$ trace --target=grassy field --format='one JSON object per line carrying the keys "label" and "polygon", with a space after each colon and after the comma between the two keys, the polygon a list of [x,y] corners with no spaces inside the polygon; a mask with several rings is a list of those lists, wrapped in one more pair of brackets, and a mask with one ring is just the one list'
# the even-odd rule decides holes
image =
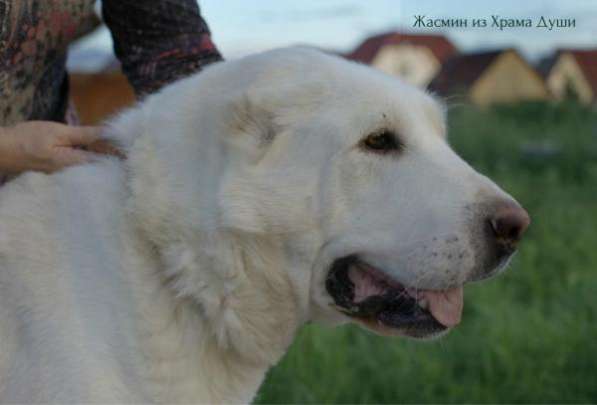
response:
{"label": "grassy field", "polygon": [[488,175],[518,199],[530,212],[533,222],[527,236],[509,271],[493,281],[467,287],[463,323],[443,340],[427,343],[378,337],[356,327],[326,328],[312,325],[303,329],[286,357],[270,373],[256,400],[257,403],[502,403],[597,402],[597,113],[572,104],[554,105],[527,104],[484,111],[465,106],[453,109],[450,114],[450,141],[456,151],[480,171]]}

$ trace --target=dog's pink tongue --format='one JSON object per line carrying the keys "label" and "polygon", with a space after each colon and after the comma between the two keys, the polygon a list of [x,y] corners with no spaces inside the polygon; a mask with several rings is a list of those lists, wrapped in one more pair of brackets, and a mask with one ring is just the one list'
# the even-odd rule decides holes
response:
{"label": "dog's pink tongue", "polygon": [[460,323],[463,306],[463,287],[459,287],[443,291],[438,291],[424,290],[419,293],[427,300],[429,312],[433,315],[436,320],[446,327],[452,327]]}

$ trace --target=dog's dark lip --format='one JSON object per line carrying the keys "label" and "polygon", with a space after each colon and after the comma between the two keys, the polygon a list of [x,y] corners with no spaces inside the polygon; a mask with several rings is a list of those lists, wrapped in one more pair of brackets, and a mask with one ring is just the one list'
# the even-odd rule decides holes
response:
{"label": "dog's dark lip", "polygon": [[421,307],[408,291],[407,287],[393,280],[388,280],[387,289],[383,294],[371,296],[362,301],[355,302],[355,286],[348,276],[348,272],[351,266],[357,266],[363,262],[355,255],[350,255],[334,261],[328,273],[326,280],[326,289],[334,301],[336,308],[348,316],[361,321],[368,326],[379,326],[395,330],[410,337],[423,338],[436,335],[448,329],[434,318],[429,311]]}

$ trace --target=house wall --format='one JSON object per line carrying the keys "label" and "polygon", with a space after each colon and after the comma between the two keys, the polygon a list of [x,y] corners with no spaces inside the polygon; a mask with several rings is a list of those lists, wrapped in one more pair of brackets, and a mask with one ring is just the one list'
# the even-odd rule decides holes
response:
{"label": "house wall", "polygon": [[402,45],[388,45],[381,48],[373,60],[371,65],[389,74],[399,76],[408,82],[417,86],[426,87],[437,73],[441,67],[440,63],[429,49],[425,47],[404,44]]}
{"label": "house wall", "polygon": [[549,73],[547,80],[547,85],[550,91],[556,99],[560,100],[566,97],[567,86],[571,86],[578,96],[580,101],[588,105],[595,97],[591,88],[584,76],[574,57],[569,53],[564,52],[559,57]]}
{"label": "house wall", "polygon": [[495,60],[475,82],[471,88],[469,94],[470,99],[474,103],[482,106],[497,103],[504,103],[521,101],[526,100],[545,100],[549,98],[549,93],[545,84],[539,75],[525,62],[515,52],[509,51],[497,57]]}

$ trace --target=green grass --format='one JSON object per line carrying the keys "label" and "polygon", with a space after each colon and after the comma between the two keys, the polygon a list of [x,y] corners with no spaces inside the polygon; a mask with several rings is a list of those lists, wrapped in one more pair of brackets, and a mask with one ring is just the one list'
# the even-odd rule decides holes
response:
{"label": "green grass", "polygon": [[[482,111],[465,105],[450,112],[450,140],[455,150],[477,169],[489,176],[519,200],[530,212],[533,222],[517,256],[507,273],[489,282],[467,287],[463,323],[443,340],[427,343],[420,343],[398,338],[381,338],[354,326],[333,329],[312,325],[303,329],[283,361],[271,371],[257,398],[256,403],[514,403],[597,402],[597,112],[571,104],[556,105],[527,104]],[[529,144],[545,144],[558,151],[552,156],[536,156],[528,153]]]}

